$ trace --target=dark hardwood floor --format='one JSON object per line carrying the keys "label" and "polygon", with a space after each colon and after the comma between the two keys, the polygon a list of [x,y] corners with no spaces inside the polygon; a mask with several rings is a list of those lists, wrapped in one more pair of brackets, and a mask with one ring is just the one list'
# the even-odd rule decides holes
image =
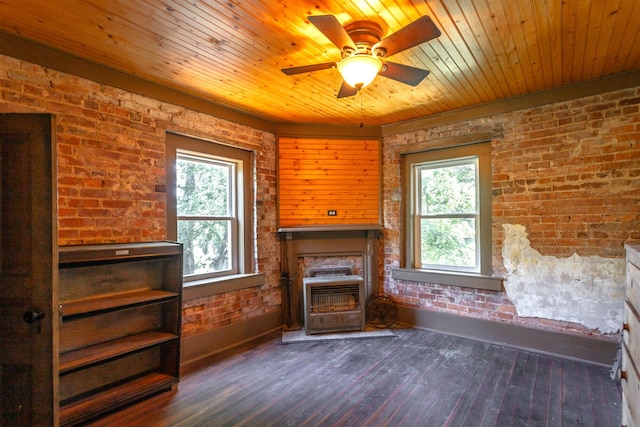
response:
{"label": "dark hardwood floor", "polygon": [[619,383],[610,381],[608,368],[548,356],[421,330],[405,329],[397,331],[399,337],[307,342],[282,344],[278,333],[185,367],[178,391],[161,394],[95,422],[94,426],[408,426],[619,426],[621,419],[621,395]]}

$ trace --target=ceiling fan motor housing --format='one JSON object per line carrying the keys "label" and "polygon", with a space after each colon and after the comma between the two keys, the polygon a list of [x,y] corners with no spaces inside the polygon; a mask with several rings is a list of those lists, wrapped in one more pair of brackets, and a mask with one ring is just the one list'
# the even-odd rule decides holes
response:
{"label": "ceiling fan motor housing", "polygon": [[375,22],[364,20],[358,20],[344,25],[344,29],[353,41],[357,48],[355,52],[349,47],[343,48],[343,57],[344,57],[354,54],[366,54],[370,55],[374,54],[379,57],[383,57],[386,52],[384,49],[376,49],[376,52],[372,52],[372,47],[381,40],[383,31],[381,26]]}

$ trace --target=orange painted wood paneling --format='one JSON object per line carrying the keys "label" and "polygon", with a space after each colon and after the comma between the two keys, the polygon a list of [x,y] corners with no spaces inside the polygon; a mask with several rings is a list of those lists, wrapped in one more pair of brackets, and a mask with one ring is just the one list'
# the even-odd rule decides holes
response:
{"label": "orange painted wood paneling", "polygon": [[[278,177],[279,227],[290,227],[315,225],[380,224],[380,144],[377,140],[326,139],[280,137],[278,151],[279,168]],[[328,216],[331,210],[336,210],[336,216]]]}

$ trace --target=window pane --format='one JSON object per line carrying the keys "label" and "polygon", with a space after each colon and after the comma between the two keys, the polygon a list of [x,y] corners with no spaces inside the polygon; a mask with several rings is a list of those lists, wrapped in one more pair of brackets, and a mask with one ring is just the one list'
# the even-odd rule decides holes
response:
{"label": "window pane", "polygon": [[427,264],[471,268],[476,268],[476,243],[475,218],[450,218],[446,219],[421,219],[421,261],[424,268]]}
{"label": "window pane", "polygon": [[230,189],[232,166],[215,162],[196,161],[179,157],[176,164],[177,216],[230,216]]}
{"label": "window pane", "polygon": [[184,275],[213,273],[231,269],[231,221],[227,220],[178,220],[178,241],[183,243],[184,258],[183,267]]}
{"label": "window pane", "polygon": [[422,215],[450,214],[461,213],[476,213],[476,167],[474,163],[460,165],[436,168],[424,168],[420,169],[421,195],[421,209]]}

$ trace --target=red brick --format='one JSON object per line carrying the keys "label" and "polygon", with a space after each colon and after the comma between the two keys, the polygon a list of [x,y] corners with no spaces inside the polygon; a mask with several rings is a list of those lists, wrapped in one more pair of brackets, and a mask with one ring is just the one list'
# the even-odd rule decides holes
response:
{"label": "red brick", "polygon": [[[640,190],[640,151],[637,146],[640,136],[640,117],[637,113],[639,90],[629,89],[505,114],[501,116],[478,119],[485,125],[502,129],[503,136],[492,143],[493,184],[493,272],[501,273],[502,224],[520,224],[526,226],[532,247],[544,255],[567,256],[574,254],[623,257],[622,243],[640,238],[639,204]],[[455,301],[450,303],[434,297],[434,286],[425,284],[419,296],[424,306],[432,306],[440,311],[459,312],[460,306],[468,307],[464,315],[576,333],[597,333],[576,325],[536,318],[518,318],[514,307],[502,293],[483,294],[484,301],[477,298],[474,307],[468,299],[468,292],[454,287],[447,288],[447,295]],[[423,149],[433,143],[431,139],[446,129],[437,127],[431,130],[384,138],[384,199],[389,200],[400,185],[400,171],[396,161],[399,157],[395,150]],[[391,282],[388,271],[399,266],[399,259],[390,256],[401,251],[402,234],[384,233],[385,285]],[[401,225],[400,210],[385,207],[385,224]],[[464,126],[474,127],[478,124],[471,121],[453,125],[462,133]],[[621,114],[631,115],[618,120]],[[404,302],[405,297],[397,295]]]}

